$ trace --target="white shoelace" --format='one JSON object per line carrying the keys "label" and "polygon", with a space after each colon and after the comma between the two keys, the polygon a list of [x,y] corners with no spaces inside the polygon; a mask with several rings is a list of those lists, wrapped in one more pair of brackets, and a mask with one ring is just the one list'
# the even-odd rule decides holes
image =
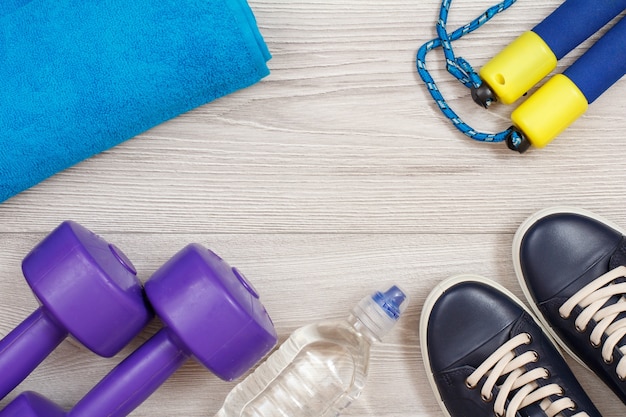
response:
{"label": "white shoelace", "polygon": [[[481,396],[485,402],[493,399],[492,392],[498,379],[508,374],[505,380],[500,387],[494,403],[494,412],[497,417],[514,417],[519,410],[534,403],[538,403],[548,417],[552,417],[567,409],[575,409],[576,405],[569,397],[563,397],[564,391],[558,384],[550,384],[540,387],[536,380],[549,378],[550,374],[545,368],[539,367],[527,371],[525,366],[538,360],[539,356],[536,352],[529,350],[517,356],[514,350],[520,346],[531,343],[531,336],[527,333],[523,333],[516,336],[504,344],[495,351],[466,379],[467,388],[474,389],[482,378],[486,375],[488,376],[481,390]],[[505,408],[508,397],[513,390],[518,390],[509,401],[508,407]],[[588,417],[587,413],[581,411],[573,417]],[[549,399],[554,395],[562,397],[555,401]]]}
{"label": "white shoelace", "polygon": [[[608,272],[581,289],[559,308],[559,313],[564,319],[568,319],[576,305],[582,306],[583,310],[575,321],[576,329],[583,333],[592,319],[597,323],[591,334],[590,341],[594,347],[601,347],[603,334],[607,336],[601,351],[603,359],[607,364],[613,361],[613,351],[622,338],[626,335],[626,319],[616,320],[620,313],[626,312],[626,300],[624,296],[626,292],[626,283],[613,283],[618,278],[626,277],[626,266],[620,266]],[[626,380],[626,344],[617,347],[622,354],[616,368],[616,373],[621,380]],[[619,296],[618,302],[605,306],[603,305],[613,296]]]}

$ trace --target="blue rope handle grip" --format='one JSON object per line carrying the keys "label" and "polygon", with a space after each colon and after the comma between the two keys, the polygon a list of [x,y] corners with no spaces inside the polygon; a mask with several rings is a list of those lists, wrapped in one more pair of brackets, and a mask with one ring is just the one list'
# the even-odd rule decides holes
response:
{"label": "blue rope handle grip", "polygon": [[435,48],[442,47],[446,61],[446,70],[467,87],[473,89],[478,88],[482,83],[478,75],[467,61],[461,57],[456,57],[452,48],[452,42],[477,29],[497,14],[505,10],[517,0],[505,0],[491,7],[469,23],[448,34],[446,27],[449,11],[452,0],[443,0],[436,28],[438,37],[427,42],[418,49],[416,59],[416,65],[418,73],[424,82],[429,92],[442,112],[453,124],[462,133],[474,140],[485,142],[499,142],[506,141],[509,148],[523,152],[521,145],[523,137],[517,130],[512,127],[499,133],[488,133],[478,132],[462,120],[448,105],[429,72],[426,68],[426,54]]}

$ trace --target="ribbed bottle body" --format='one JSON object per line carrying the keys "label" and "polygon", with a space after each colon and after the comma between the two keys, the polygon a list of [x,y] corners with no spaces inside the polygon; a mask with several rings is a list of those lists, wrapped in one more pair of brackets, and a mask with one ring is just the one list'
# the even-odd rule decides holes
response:
{"label": "ribbed bottle body", "polygon": [[353,323],[344,321],[315,324],[298,329],[261,365],[250,375],[233,389],[226,399],[224,405],[215,417],[309,417],[336,416],[360,394],[366,379],[369,359],[370,339],[364,336],[353,327]]}

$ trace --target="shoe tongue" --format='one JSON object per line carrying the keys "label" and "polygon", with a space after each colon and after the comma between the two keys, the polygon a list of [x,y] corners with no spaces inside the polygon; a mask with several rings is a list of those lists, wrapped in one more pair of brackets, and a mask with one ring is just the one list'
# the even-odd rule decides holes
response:
{"label": "shoe tongue", "polygon": [[[609,270],[612,270],[620,266],[626,266],[626,237],[623,237],[618,247],[611,256],[609,263]],[[616,303],[621,297],[619,296],[614,296],[605,304],[608,305]],[[616,347],[622,346],[626,344],[626,336],[619,341]],[[620,313],[614,321],[626,318],[626,313]],[[626,277],[621,277],[615,280],[616,283],[622,283],[626,282]]]}
{"label": "shoe tongue", "polygon": [[626,266],[626,237],[623,237],[620,244],[611,257],[609,263],[609,269],[611,270],[623,265]]}
{"label": "shoe tongue", "polygon": [[545,417],[546,415],[545,413],[537,403],[534,403],[530,405],[526,407],[525,407],[518,411],[517,416],[522,417]]}

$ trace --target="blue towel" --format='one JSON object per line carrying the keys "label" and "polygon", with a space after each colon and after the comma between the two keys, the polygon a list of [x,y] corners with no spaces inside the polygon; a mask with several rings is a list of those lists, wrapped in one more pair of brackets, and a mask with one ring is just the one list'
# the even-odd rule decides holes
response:
{"label": "blue towel", "polygon": [[136,135],[164,121],[239,89],[252,85],[268,74],[267,62],[270,54],[256,25],[255,18],[245,0],[0,0],[0,202],[58,172]]}

